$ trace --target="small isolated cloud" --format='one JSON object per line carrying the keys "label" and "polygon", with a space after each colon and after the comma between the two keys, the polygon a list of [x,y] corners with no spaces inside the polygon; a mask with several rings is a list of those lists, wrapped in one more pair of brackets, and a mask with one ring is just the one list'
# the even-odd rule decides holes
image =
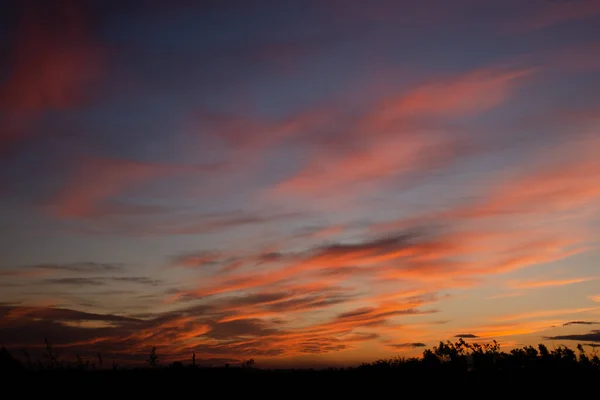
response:
{"label": "small isolated cloud", "polygon": [[600,302],[600,294],[596,295],[590,296],[590,300],[597,302]]}
{"label": "small isolated cloud", "polygon": [[479,336],[469,333],[465,333],[467,334],[458,334],[453,337],[457,338],[478,338]]}
{"label": "small isolated cloud", "polygon": [[600,324],[600,322],[588,321],[569,321],[571,322],[564,323],[563,326],[578,325],[591,325]]}
{"label": "small isolated cloud", "polygon": [[426,344],[419,342],[414,342],[412,343],[404,343],[394,344],[390,344],[387,346],[397,349],[406,349],[424,347],[426,346]]}

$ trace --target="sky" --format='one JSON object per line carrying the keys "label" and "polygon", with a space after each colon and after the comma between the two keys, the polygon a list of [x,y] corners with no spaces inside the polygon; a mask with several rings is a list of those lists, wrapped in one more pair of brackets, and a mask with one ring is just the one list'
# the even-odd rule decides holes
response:
{"label": "sky", "polygon": [[499,341],[503,349],[542,342],[552,345],[600,344],[600,157],[600,0],[502,0],[138,1],[3,1],[0,26],[0,346],[39,352],[46,337],[64,357],[101,353],[126,363],[143,360],[154,345],[162,361],[197,358],[199,363],[218,365],[253,358],[259,366],[347,366],[397,355],[414,356],[441,340]]}

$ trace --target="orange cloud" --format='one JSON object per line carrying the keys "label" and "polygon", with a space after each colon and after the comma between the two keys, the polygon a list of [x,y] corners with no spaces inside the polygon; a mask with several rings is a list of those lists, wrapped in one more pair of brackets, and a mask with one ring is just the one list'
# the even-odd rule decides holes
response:
{"label": "orange cloud", "polygon": [[[427,314],[433,311],[421,311],[414,307],[424,305],[427,300],[393,301],[383,302],[375,306],[351,308],[332,317],[326,317],[315,323],[309,319],[287,323],[272,317],[260,319],[247,312],[242,318],[226,318],[254,308],[278,313],[288,319],[290,314],[308,305],[312,308],[315,302],[327,302],[323,307],[335,306],[335,289],[328,296],[310,290],[303,293],[298,289],[292,292],[275,292],[213,300],[206,304],[193,306],[140,319],[110,315],[86,313],[65,309],[43,308],[0,307],[4,315],[3,326],[11,329],[0,331],[0,340],[10,345],[31,346],[32,330],[46,325],[52,320],[54,333],[59,335],[57,347],[75,348],[86,351],[109,350],[115,354],[144,354],[150,342],[171,355],[194,351],[203,357],[224,356],[237,358],[246,355],[272,357],[285,354],[287,358],[296,355],[346,350],[366,341],[377,340],[386,330],[376,333],[371,330],[378,327],[393,328],[392,319]],[[29,335],[13,335],[24,329]]]}
{"label": "orange cloud", "polygon": [[570,279],[552,280],[540,281],[520,282],[512,281],[514,282],[509,282],[509,286],[519,289],[525,289],[536,288],[551,287],[568,285],[577,283],[586,282],[598,278],[574,278]]}
{"label": "orange cloud", "polygon": [[294,281],[309,281],[317,280],[331,285],[356,279],[367,281],[376,286],[395,281],[401,281],[425,284],[437,290],[450,287],[468,287],[477,283],[477,278],[485,275],[505,273],[519,269],[560,260],[583,251],[586,247],[576,247],[577,239],[554,237],[529,241],[529,237],[536,237],[538,233],[524,230],[518,233],[480,230],[472,233],[478,237],[470,240],[471,234],[458,231],[444,234],[421,235],[411,234],[391,236],[354,244],[332,245],[306,252],[280,257],[277,263],[247,272],[242,268],[233,276],[218,276],[204,280],[198,289],[177,294],[175,298],[201,297],[231,292],[276,286]]}
{"label": "orange cloud", "polygon": [[499,317],[494,318],[494,320],[499,321],[526,320],[528,320],[552,316],[566,315],[582,313],[585,313],[598,310],[595,308],[586,307],[588,308],[561,309],[557,310],[545,310],[529,312],[514,314],[506,315]]}
{"label": "orange cloud", "polygon": [[594,296],[590,296],[590,298],[591,300],[596,302],[600,302],[600,295],[592,295]]}
{"label": "orange cloud", "polygon": [[512,323],[489,325],[473,328],[468,328],[473,330],[478,337],[483,338],[490,338],[490,339],[507,336],[521,335],[530,334],[546,330],[552,326],[560,325],[562,321],[558,320],[542,320],[540,321],[529,321]]}

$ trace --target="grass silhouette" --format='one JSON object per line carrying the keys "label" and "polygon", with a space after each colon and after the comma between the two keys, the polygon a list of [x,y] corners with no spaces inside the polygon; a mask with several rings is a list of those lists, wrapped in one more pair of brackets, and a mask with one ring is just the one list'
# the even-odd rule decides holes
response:
{"label": "grass silhouette", "polygon": [[554,394],[565,389],[572,395],[578,389],[596,391],[600,380],[600,359],[594,347],[589,355],[580,343],[575,351],[563,345],[551,350],[542,344],[513,349],[509,352],[501,351],[499,343],[469,343],[461,338],[454,342],[446,341],[423,351],[422,357],[395,357],[363,363],[357,367],[316,369],[262,369],[251,358],[233,366],[213,367],[202,367],[196,364],[195,354],[191,355],[189,365],[179,361],[166,365],[160,364],[156,348],[152,346],[145,367],[118,367],[114,359],[112,368],[103,368],[101,355],[97,354],[98,364],[83,361],[78,355],[74,362],[68,362],[59,358],[46,338],[46,361],[24,365],[18,361],[3,347],[0,353],[1,377],[11,377],[10,382],[39,382],[45,390],[77,384],[104,390],[129,388],[157,395],[153,388],[162,387],[172,390],[197,389],[200,381],[204,390],[222,390],[240,395],[258,393],[274,394],[282,388],[296,394],[311,392],[335,395],[355,395],[357,391],[418,390],[426,397],[431,394],[474,393],[487,397],[490,393],[499,394],[531,393],[538,396],[544,393]]}

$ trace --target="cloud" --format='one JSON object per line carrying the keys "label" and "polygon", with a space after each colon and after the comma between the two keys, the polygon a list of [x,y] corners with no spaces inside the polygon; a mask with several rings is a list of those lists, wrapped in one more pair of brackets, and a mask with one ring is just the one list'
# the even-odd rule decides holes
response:
{"label": "cloud", "polygon": [[595,342],[600,343],[600,330],[594,330],[586,334],[561,335],[545,337],[546,340],[563,340],[584,341]]}
{"label": "cloud", "polygon": [[270,264],[285,260],[290,256],[274,251],[268,251],[263,253],[253,254],[233,253],[210,251],[202,251],[198,252],[191,252],[172,257],[169,267],[178,267],[192,269],[197,269],[219,273],[230,273],[245,266],[257,266]]}
{"label": "cloud", "polygon": [[457,338],[478,338],[479,336],[469,333],[465,333],[467,334],[458,334],[453,337]]}
{"label": "cloud", "polygon": [[406,349],[415,348],[426,347],[426,344],[418,342],[414,342],[416,343],[405,343],[393,344],[389,344],[386,346],[396,349]]}
{"label": "cloud", "polygon": [[81,263],[57,264],[42,264],[23,266],[18,268],[0,271],[0,276],[21,277],[33,277],[45,275],[65,273],[88,273],[119,272],[124,269],[124,265],[116,263],[107,263],[83,262]]}
{"label": "cloud", "polygon": [[509,284],[512,288],[523,289],[550,287],[561,286],[590,281],[598,278],[571,278],[573,279],[550,280],[542,281],[520,282],[510,282]]}
{"label": "cloud", "polygon": [[[257,288],[284,282],[288,279],[306,274],[318,274],[322,280],[325,271],[335,271],[348,265],[368,268],[378,262],[399,259],[431,248],[428,243],[422,244],[414,239],[415,234],[413,232],[369,240],[361,243],[341,244],[333,244],[309,250],[284,257],[286,262],[278,268],[261,274],[255,270],[250,273],[239,273],[233,277],[217,277],[212,280],[207,280],[203,287],[188,293],[199,297],[215,294],[246,289]],[[341,274],[326,274],[332,282],[344,278]]]}
{"label": "cloud", "polygon": [[77,272],[85,273],[90,272],[118,272],[124,270],[124,264],[108,263],[104,263],[86,262],[84,263],[58,264],[43,264],[35,265],[27,267],[33,269],[38,269],[54,271]]}
{"label": "cloud", "polygon": [[208,267],[219,264],[224,262],[223,256],[217,253],[213,252],[203,252],[183,254],[173,257],[172,265],[177,266],[188,268],[197,268]]}
{"label": "cloud", "polygon": [[577,325],[589,325],[600,324],[600,322],[586,321],[571,321],[563,324],[562,326]]}
{"label": "cloud", "polygon": [[292,219],[304,216],[304,214],[299,212],[261,212],[239,211],[229,212],[211,215],[204,215],[187,217],[185,221],[169,229],[170,232],[177,234],[195,234],[221,231],[245,226],[262,225],[277,221]]}
{"label": "cloud", "polygon": [[[188,306],[161,313],[142,314],[125,317],[87,313],[53,308],[30,308],[6,307],[3,312],[12,316],[2,319],[4,323],[0,338],[6,345],[36,348],[36,339],[31,334],[20,336],[21,330],[35,331],[54,340],[58,349],[82,352],[109,351],[120,355],[133,354],[139,360],[149,343],[159,346],[171,357],[193,351],[205,358],[217,357],[238,358],[253,356],[276,357],[285,355],[318,354],[351,349],[364,342],[379,339],[387,329],[393,331],[396,319],[430,314],[435,311],[416,309],[432,300],[415,298],[413,294],[399,295],[373,298],[374,306],[354,308],[351,303],[363,303],[369,299],[357,297],[347,289],[321,285],[297,285],[281,286],[282,290],[203,298]],[[343,307],[348,310],[335,315],[325,314],[317,320],[305,319],[304,313],[315,315],[315,310]],[[371,331],[377,326],[378,332]]]}
{"label": "cloud", "polygon": [[[305,351],[317,351],[313,343],[319,343],[319,349],[348,349],[351,344],[340,340],[339,335],[349,330],[374,329],[380,334],[396,329],[395,320],[410,316],[425,315],[432,310],[422,310],[421,306],[433,300],[412,301],[379,299],[373,294],[393,284],[417,288],[429,293],[451,288],[474,286],[486,275],[503,274],[519,269],[560,260],[586,250],[587,236],[576,229],[570,230],[558,225],[554,228],[538,224],[557,210],[572,210],[575,206],[593,204],[596,194],[592,180],[581,172],[595,165],[592,156],[595,145],[593,139],[563,147],[561,157],[549,157],[554,151],[546,150],[533,157],[529,166],[518,171],[504,171],[491,181],[491,189],[471,203],[448,207],[442,211],[402,220],[391,229],[364,231],[348,240],[341,240],[289,252],[277,248],[277,256],[265,258],[274,262],[251,267],[250,263],[239,268],[231,275],[217,273],[198,282],[197,287],[181,291],[181,297],[191,301],[209,301],[224,296],[242,296],[270,292],[273,296],[266,299],[269,304],[243,305],[235,312],[221,317],[216,321],[229,322],[245,319],[283,320],[282,324],[270,325],[276,329],[285,329],[287,335],[305,335],[307,331],[297,329],[283,312],[298,305],[301,311],[293,311],[292,321],[304,321],[307,315],[330,315],[335,310],[335,317],[310,326],[310,332],[320,332],[314,341],[302,342]],[[492,318],[498,324],[468,329],[471,335],[487,338],[538,332],[564,321],[543,318],[594,311],[594,308],[574,308],[565,310],[541,310]],[[285,299],[285,288],[301,283],[313,288],[310,295],[303,295],[296,299]],[[329,287],[344,287],[346,292],[331,292],[323,296],[328,301],[316,300]],[[264,258],[265,251],[247,255],[250,261]],[[575,203],[565,196],[578,194],[579,188],[582,195]],[[520,222],[518,231],[511,225],[513,217]]]}
{"label": "cloud", "polygon": [[600,141],[592,137],[585,137],[580,140],[565,144],[559,149],[552,147],[540,151],[534,159],[526,168],[521,167],[520,171],[528,171],[499,179],[497,184],[485,201],[478,204],[472,204],[450,212],[456,213],[455,217],[472,218],[502,217],[513,214],[542,214],[562,211],[584,206],[600,196],[600,190],[595,183],[595,179],[600,173],[600,162],[592,155],[600,146]]}
{"label": "cloud", "polygon": [[[129,160],[92,157],[81,157],[77,162],[77,166],[72,169],[74,171],[55,197],[50,201],[49,208],[53,215],[63,218],[73,219],[95,217],[105,217],[115,211],[115,203],[105,203],[126,190],[149,182],[155,179],[168,177],[180,173],[189,173],[213,170],[216,166],[212,165],[204,166],[191,166],[141,162]],[[125,211],[131,211],[130,207],[126,207]]]}
{"label": "cloud", "polygon": [[73,278],[57,278],[45,279],[44,282],[45,284],[56,285],[63,285],[84,286],[101,286],[107,283],[101,280],[102,279],[94,278],[75,277]]}
{"label": "cloud", "polygon": [[135,283],[138,284],[152,286],[157,286],[163,283],[162,282],[162,281],[157,279],[153,279],[146,277],[142,277],[138,276],[132,277],[127,276],[125,277],[116,277],[108,278],[111,280],[117,282]]}
{"label": "cloud", "polygon": [[420,172],[447,165],[463,156],[470,150],[459,135],[449,135],[447,124],[431,123],[425,124],[424,120],[440,118],[457,118],[484,112],[505,102],[524,79],[534,73],[536,69],[523,69],[509,70],[498,68],[489,68],[470,72],[443,80],[423,83],[396,97],[382,100],[369,111],[355,120],[341,124],[339,137],[334,134],[329,138],[320,138],[308,162],[300,171],[277,184],[271,191],[275,197],[293,198],[300,196],[318,197],[328,194],[355,192],[360,185],[371,185],[389,177],[404,177],[416,171]]}
{"label": "cloud", "polygon": [[[0,107],[5,113],[5,122],[0,132],[0,149],[5,150],[7,146],[31,133],[31,124],[44,112],[50,110],[66,110],[74,108],[89,100],[89,87],[98,81],[103,68],[104,49],[94,42],[88,32],[84,15],[75,7],[76,3],[60,1],[49,7],[32,7],[20,6],[16,8],[23,13],[15,18],[18,22],[10,60],[11,67],[8,78],[0,90]],[[44,11],[50,12],[52,18],[48,19]]]}
{"label": "cloud", "polygon": [[483,112],[499,105],[506,101],[516,88],[521,84],[520,80],[536,72],[534,68],[508,70],[499,68],[488,68],[473,71],[441,81],[422,84],[400,97],[388,100],[381,106],[379,111],[370,118],[380,124],[386,124],[401,117],[436,116],[461,116]]}
{"label": "cloud", "polygon": [[123,277],[81,277],[55,278],[45,279],[43,282],[50,285],[61,285],[84,286],[100,286],[105,285],[111,282],[133,283],[148,286],[158,286],[163,283],[161,280],[148,278],[149,277],[129,276]]}
{"label": "cloud", "polygon": [[585,313],[598,310],[595,308],[587,307],[589,308],[558,309],[550,310],[544,310],[528,312],[506,315],[499,317],[494,318],[495,320],[500,321],[527,320],[552,316],[572,314]]}
{"label": "cloud", "polygon": [[[349,280],[354,277],[370,281],[372,285],[380,285],[394,281],[412,282],[421,285],[425,283],[438,290],[448,287],[474,286],[478,276],[503,273],[541,263],[550,262],[577,253],[577,248],[566,250],[562,248],[573,244],[569,241],[541,240],[524,245],[528,232],[520,232],[525,238],[507,231],[505,236],[490,232],[474,232],[472,236],[461,233],[435,229],[414,228],[406,232],[368,238],[361,242],[347,243],[334,243],[286,255],[276,264],[250,270],[242,267],[232,276],[218,274],[202,281],[197,289],[184,291],[178,295],[184,298],[201,297],[237,291],[250,290],[287,283],[292,279],[325,279],[332,284]],[[498,247],[488,258],[470,260],[471,254],[476,258],[483,250],[488,252]],[[518,244],[499,246],[499,237]],[[494,243],[492,249],[486,248],[487,242]]]}
{"label": "cloud", "polygon": [[[308,215],[304,212],[292,211],[286,212],[269,209],[224,211],[215,213],[199,213],[177,206],[161,209],[157,212],[152,212],[144,218],[133,218],[137,214],[128,212],[128,206],[123,214],[115,214],[110,204],[103,202],[97,210],[85,216],[77,217],[81,223],[75,230],[79,233],[90,234],[118,234],[132,236],[194,235],[205,234],[218,234],[228,231],[233,232],[239,229],[270,225],[282,221],[293,221]],[[185,256],[191,256],[190,263],[196,253],[207,253],[200,256],[206,256],[210,253],[219,253],[212,251],[195,251],[173,257],[174,267],[179,262],[185,262]]]}
{"label": "cloud", "polygon": [[523,33],[546,28],[557,25],[592,18],[600,13],[600,7],[597,2],[591,1],[556,1],[543,3],[532,13],[528,13],[524,14],[517,20],[510,25],[511,29],[519,33]]}
{"label": "cloud", "polygon": [[559,325],[562,321],[555,319],[545,320],[528,320],[522,321],[518,320],[512,321],[502,321],[498,323],[471,327],[469,329],[480,338],[490,339],[510,336],[531,334],[547,330],[549,327]]}
{"label": "cloud", "polygon": [[0,314],[8,320],[14,320],[22,318],[30,318],[54,321],[95,321],[118,322],[140,322],[137,319],[115,315],[90,313],[68,309],[58,308],[36,307],[14,307],[0,306]]}
{"label": "cloud", "polygon": [[590,298],[591,300],[596,302],[600,302],[600,295],[592,295],[594,296],[590,296]]}

